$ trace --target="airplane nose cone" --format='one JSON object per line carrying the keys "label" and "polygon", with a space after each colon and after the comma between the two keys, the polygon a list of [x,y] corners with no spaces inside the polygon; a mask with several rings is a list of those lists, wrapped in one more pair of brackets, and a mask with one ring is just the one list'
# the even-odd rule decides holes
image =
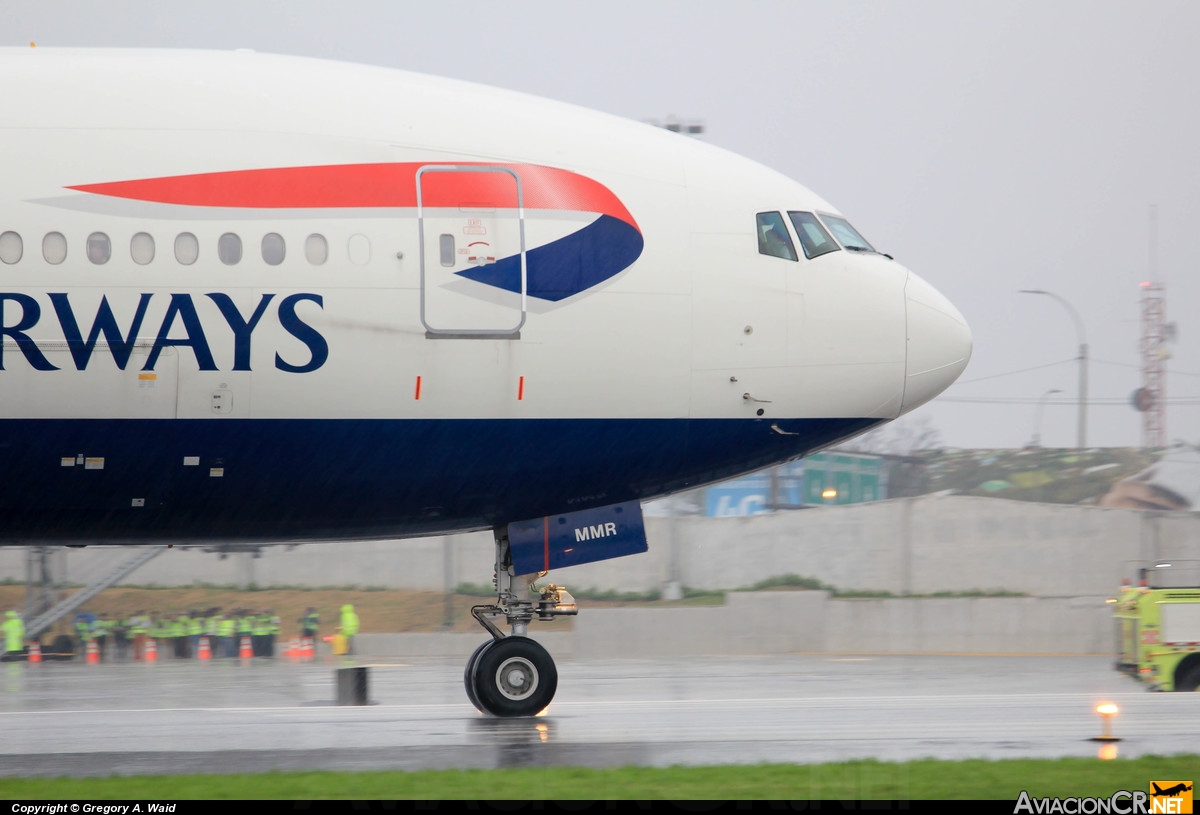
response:
{"label": "airplane nose cone", "polygon": [[921,278],[910,272],[905,287],[907,314],[907,355],[905,389],[900,413],[905,413],[931,400],[952,384],[966,367],[972,353],[972,335],[962,315],[943,295]]}

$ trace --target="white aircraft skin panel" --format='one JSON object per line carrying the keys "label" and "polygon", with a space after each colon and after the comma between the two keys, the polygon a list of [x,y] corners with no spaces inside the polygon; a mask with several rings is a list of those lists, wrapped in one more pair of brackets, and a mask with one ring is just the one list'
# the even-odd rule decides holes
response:
{"label": "white aircraft skin panel", "polygon": [[970,331],[961,314],[945,297],[917,275],[910,273],[905,289],[907,309],[907,369],[902,412],[907,412],[933,398],[947,386],[943,383],[954,381],[966,367],[971,355]]}
{"label": "white aircraft skin panel", "polygon": [[[20,126],[72,130],[84,122],[91,129],[172,130],[207,137],[206,149],[220,143],[222,132],[255,133],[280,139],[283,152],[256,165],[252,159],[241,166],[286,166],[294,163],[287,151],[290,140],[331,138],[354,146],[360,161],[397,160],[369,152],[399,147],[420,151],[422,158],[434,162],[456,155],[576,166],[590,174],[608,166],[642,179],[683,183],[678,135],[591,110],[500,89],[388,69],[272,55],[180,51],[57,49],[0,49],[0,82],[12,90],[11,109],[25,111]],[[185,171],[228,170],[197,152]],[[162,69],[153,76],[146,73],[146,59],[160,60]],[[320,163],[335,163],[327,150]]]}
{"label": "white aircraft skin panel", "polygon": [[801,257],[801,266],[789,280],[789,291],[800,296],[804,304],[804,323],[793,336],[788,360],[803,365],[851,365],[881,362],[904,363],[904,314],[895,308],[896,298],[902,298],[907,272],[904,268],[884,258],[872,256],[853,256],[846,252],[835,252],[807,261]]}
{"label": "white aircraft skin panel", "polygon": [[[687,162],[688,217],[687,222],[689,231],[701,233],[734,233],[754,236],[754,213],[772,209],[784,211],[788,209],[837,213],[837,209],[807,188],[772,169],[747,159],[731,162],[728,153],[710,145],[688,139]],[[750,213],[750,220],[738,217],[738,213]]]}
{"label": "white aircraft skin panel", "polygon": [[[546,323],[525,333],[520,341],[427,341],[415,322],[397,327],[394,314],[416,312],[416,291],[381,292],[373,289],[341,289],[326,296],[324,312],[298,304],[296,312],[330,341],[330,357],[322,368],[299,377],[274,370],[275,354],[294,365],[305,364],[310,350],[271,319],[271,301],[252,337],[250,365],[254,373],[252,395],[250,371],[230,371],[235,354],[232,332],[205,330],[208,352],[221,371],[200,371],[195,351],[188,347],[173,349],[179,361],[179,417],[220,418],[230,415],[258,418],[380,418],[589,415],[595,417],[621,417],[636,407],[643,416],[662,418],[687,414],[686,389],[667,385],[687,381],[687,328],[660,337],[651,329],[666,324],[687,326],[689,302],[680,296],[597,294],[612,304],[580,316],[567,310],[544,317]],[[23,387],[0,389],[2,415],[17,418],[121,418],[126,396],[81,386],[80,374],[99,383],[114,375],[135,377],[145,359],[145,350],[121,373],[101,343],[83,371],[75,370],[61,333],[35,337],[57,371],[34,371],[10,341],[4,349],[5,374],[20,375]],[[122,302],[111,290],[73,289],[69,300],[85,333],[104,294],[110,300],[118,326],[131,326],[139,291]],[[606,330],[615,311],[629,326],[606,347],[575,347],[553,339]],[[172,293],[189,295],[203,326],[221,326],[223,317],[204,289],[172,289]],[[151,346],[171,301],[155,293],[142,320],[152,331],[140,341]],[[212,414],[211,395],[223,382],[235,394],[233,414]],[[266,292],[255,290],[232,296],[241,315],[251,315]],[[530,390],[522,406],[515,402],[515,388],[520,376],[525,376]],[[50,300],[39,296],[43,320],[58,327]],[[425,377],[421,401],[411,395],[417,374]],[[167,336],[178,341],[188,337],[177,322]],[[345,323],[336,322],[338,314],[352,315]]]}
{"label": "white aircraft skin panel", "polygon": [[[109,445],[107,467],[66,505],[58,496],[63,483],[32,446],[0,447],[0,466],[13,477],[30,476],[29,510],[12,508],[0,537],[40,529],[64,506],[72,510],[52,533],[61,537],[103,518],[98,536],[399,537],[488,526],[661,495],[793,458],[927,402],[954,380],[970,356],[970,333],[951,304],[890,258],[842,249],[807,259],[789,222],[796,261],[759,253],[758,212],[838,214],[826,200],[773,170],[687,137],[548,100],[386,69],[241,53],[0,49],[1,143],[12,160],[0,165],[0,229],[21,235],[22,257],[0,264],[0,333],[3,339],[0,433],[43,441],[54,463]],[[145,524],[110,510],[127,483],[147,496]],[[219,483],[178,468],[183,456],[221,460]],[[57,265],[43,257],[43,237],[65,235],[67,256]],[[132,239],[143,232],[154,240],[154,260],[135,263]]]}
{"label": "white aircraft skin panel", "polygon": [[[335,337],[345,333],[345,348],[358,348],[353,335],[359,325],[371,336],[373,360],[413,357],[413,348],[397,347],[388,352],[378,346],[379,328],[408,336],[410,346],[426,345],[419,326],[413,320],[415,297],[404,297],[398,289],[415,292],[419,284],[419,254],[413,243],[414,221],[381,219],[356,222],[353,234],[382,235],[410,232],[400,261],[387,249],[373,247],[372,261],[358,268],[344,260],[350,230],[335,231],[316,221],[297,231],[295,224],[256,222],[253,234],[240,222],[201,222],[193,229],[202,251],[196,266],[182,266],[173,259],[172,230],[160,230],[148,223],[122,224],[123,231],[110,230],[115,254],[121,254],[134,230],[155,233],[158,246],[155,262],[143,268],[124,262],[122,287],[80,290],[81,285],[94,283],[99,269],[82,257],[86,236],[105,224],[89,213],[55,212],[51,224],[68,236],[68,259],[40,281],[46,289],[67,289],[82,322],[94,315],[101,296],[107,294],[119,325],[129,326],[140,289],[161,291],[166,282],[173,293],[189,293],[205,326],[222,321],[218,310],[204,298],[209,289],[244,292],[236,297],[241,314],[249,315],[263,294],[273,290],[325,289],[325,307],[308,315],[313,325]],[[775,390],[797,373],[782,368],[789,347],[796,345],[825,355],[820,365],[860,364],[871,359],[861,356],[874,347],[887,349],[889,336],[876,337],[882,344],[869,342],[886,324],[869,307],[876,298],[887,311],[887,292],[867,287],[855,298],[856,312],[864,316],[855,331],[840,317],[831,293],[821,294],[821,280],[802,286],[806,302],[823,301],[826,307],[804,325],[788,324],[786,291],[818,266],[838,277],[823,287],[845,293],[837,281],[847,280],[849,271],[828,256],[804,262],[806,269],[785,260],[745,253],[751,235],[693,235],[691,239],[693,314],[674,317],[658,303],[628,323],[618,340],[622,352],[645,362],[646,350],[670,348],[672,338],[686,359],[685,339],[691,325],[697,327],[690,354],[696,369],[738,367],[744,376],[751,369],[769,369],[758,378]],[[404,417],[392,393],[360,392],[363,382],[379,383],[373,369],[363,371],[341,355],[332,354],[326,370],[315,377],[336,379],[320,388],[320,397],[297,402],[284,386],[268,386],[272,374],[258,378],[258,387],[274,397],[253,410],[249,393],[238,393],[233,412],[260,418],[304,415],[313,418],[335,416]],[[641,389],[626,394],[608,411],[590,390],[569,389],[560,395],[543,387],[537,415],[623,415],[654,392]],[[319,268],[296,262],[271,268],[256,257],[260,233],[279,231],[296,254],[308,229],[325,234],[330,246],[331,261]],[[304,359],[304,347],[268,320],[254,333],[255,369],[270,368],[276,352],[288,359]],[[207,393],[223,376],[198,371],[181,379],[180,416],[209,417]],[[575,308],[564,324],[583,332],[607,329],[615,311],[601,308],[602,298],[594,294],[585,308]],[[244,262],[234,267],[212,262],[217,241],[226,231],[243,235]],[[675,415],[737,416],[744,407],[721,398]],[[659,268],[681,268],[685,254],[666,241],[650,242],[651,261],[638,264],[653,269],[654,254],[676,258],[659,262]],[[214,359],[230,359],[233,354],[231,334],[205,332]],[[169,297],[158,295],[147,310],[143,324],[152,332],[163,323]],[[834,413],[811,413],[804,403],[780,415],[872,415],[856,400]],[[37,341],[63,342],[54,319],[43,319],[28,334]],[[479,365],[455,367],[478,394],[480,366],[490,366],[492,354],[469,352],[484,359]],[[498,405],[477,398],[465,401],[448,416],[466,416],[486,405],[483,415],[492,415]],[[572,351],[573,360],[548,360],[552,370],[579,364],[578,351]],[[649,375],[653,380],[678,367],[678,357]],[[374,282],[382,289],[366,289],[357,297],[346,286]],[[640,415],[660,416],[665,400],[650,397],[656,406]],[[184,370],[197,364],[191,349],[182,349]],[[610,299],[625,290],[614,283],[607,300],[623,311],[628,307]],[[208,282],[204,291],[185,286],[200,274]],[[49,301],[38,297],[44,318],[54,313]],[[537,344],[534,325],[526,329],[527,346]],[[54,386],[43,376],[33,379],[30,387]],[[687,281],[687,274],[659,275],[658,279]],[[259,284],[252,292],[244,289],[248,275]],[[734,286],[728,268],[743,268]],[[31,242],[44,230],[25,230]],[[358,382],[358,388],[337,384],[337,380]],[[130,298],[122,301],[114,292],[124,289]],[[571,392],[581,396],[586,408],[572,400]],[[643,282],[657,279],[653,274],[638,276]],[[847,348],[845,343],[857,338],[865,341]],[[30,417],[48,414],[36,408]],[[234,391],[249,391],[249,383]],[[892,342],[893,357],[900,346]],[[290,378],[278,375],[285,386]],[[181,339],[178,330],[168,336]]]}
{"label": "white aircraft skin panel", "polygon": [[[692,376],[692,418],[728,418],[730,404],[745,419],[755,418],[759,409],[763,410],[762,418],[770,420],[784,416],[778,405],[799,405],[811,415],[833,418],[871,418],[883,420],[893,419],[900,413],[901,397],[898,386],[904,379],[903,363],[879,363],[853,366],[816,366],[804,368],[787,367],[783,376],[778,369],[757,369],[748,373],[740,368],[694,372]],[[705,405],[714,406],[709,414],[702,411]],[[753,399],[743,398],[748,392]]]}
{"label": "white aircraft skin panel", "polygon": [[[692,366],[697,370],[730,368],[739,365],[746,369],[778,367],[784,365],[788,336],[785,293],[788,273],[795,264],[782,259],[757,254],[747,255],[744,249],[748,244],[758,246],[751,230],[749,235],[712,234],[692,235],[694,314],[695,336],[693,342]],[[755,218],[751,213],[747,218],[752,226]]]}

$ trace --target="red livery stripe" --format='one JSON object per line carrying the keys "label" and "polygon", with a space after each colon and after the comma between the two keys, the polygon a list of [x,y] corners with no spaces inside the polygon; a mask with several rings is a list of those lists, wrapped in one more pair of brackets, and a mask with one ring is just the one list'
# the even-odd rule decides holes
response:
{"label": "red livery stripe", "polygon": [[[408,208],[417,206],[416,172],[431,164],[416,162],[337,165],[252,169],[78,185],[68,189],[94,194],[174,205],[268,209],[275,208],[358,208],[369,207]],[[528,164],[499,165],[482,162],[456,162],[455,166],[501,166],[516,172],[521,180],[525,208],[530,209],[584,211],[610,215],[639,229],[632,216],[613,192],[593,179],[559,168]],[[505,173],[476,172],[453,175],[438,173],[423,190],[423,206],[458,206],[466,202],[482,206],[515,207],[517,202],[511,176]]]}

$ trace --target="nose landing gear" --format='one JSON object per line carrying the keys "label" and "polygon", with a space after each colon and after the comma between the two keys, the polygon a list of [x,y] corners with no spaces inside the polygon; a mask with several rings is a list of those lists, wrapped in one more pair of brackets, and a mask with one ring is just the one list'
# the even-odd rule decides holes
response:
{"label": "nose landing gear", "polygon": [[[557,688],[557,669],[551,656],[542,645],[527,636],[528,624],[535,618],[545,621],[578,613],[575,601],[565,589],[552,584],[541,591],[536,604],[527,598],[533,593],[527,590],[522,598],[514,589],[514,583],[533,587],[528,575],[518,579],[513,573],[507,534],[497,529],[495,586],[497,591],[497,604],[474,606],[471,612],[493,638],[480,645],[467,661],[464,673],[464,685],[468,698],[479,711],[501,717],[534,716],[548,706]],[[504,616],[511,627],[511,635],[505,635],[490,618]]]}
{"label": "nose landing gear", "polygon": [[550,704],[557,687],[557,671],[553,660],[544,647],[528,637],[509,636],[499,640],[493,640],[483,644],[468,664],[465,679],[467,695],[478,710],[502,717],[534,716]]}

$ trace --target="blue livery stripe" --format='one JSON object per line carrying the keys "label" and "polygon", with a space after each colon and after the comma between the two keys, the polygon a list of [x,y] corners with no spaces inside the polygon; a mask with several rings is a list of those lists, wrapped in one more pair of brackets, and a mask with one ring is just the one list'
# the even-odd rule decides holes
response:
{"label": "blue livery stripe", "polygon": [[[510,522],[649,498],[726,479],[803,455],[880,422],[874,419],[742,420],[632,419],[458,420],[44,420],[0,420],[0,542],[12,544],[35,540],[131,542],[141,540],[300,540],[398,538],[496,527]],[[772,423],[796,436],[772,432]],[[102,468],[84,465],[102,458]]]}
{"label": "blue livery stripe", "polygon": [[[564,237],[526,252],[527,292],[529,296],[553,302],[558,302],[597,285],[623,271],[640,256],[645,242],[642,235],[634,226],[608,215],[602,215],[589,225]],[[496,263],[461,271],[457,274],[472,280],[516,293],[520,293],[520,259],[518,255],[499,259]]]}

